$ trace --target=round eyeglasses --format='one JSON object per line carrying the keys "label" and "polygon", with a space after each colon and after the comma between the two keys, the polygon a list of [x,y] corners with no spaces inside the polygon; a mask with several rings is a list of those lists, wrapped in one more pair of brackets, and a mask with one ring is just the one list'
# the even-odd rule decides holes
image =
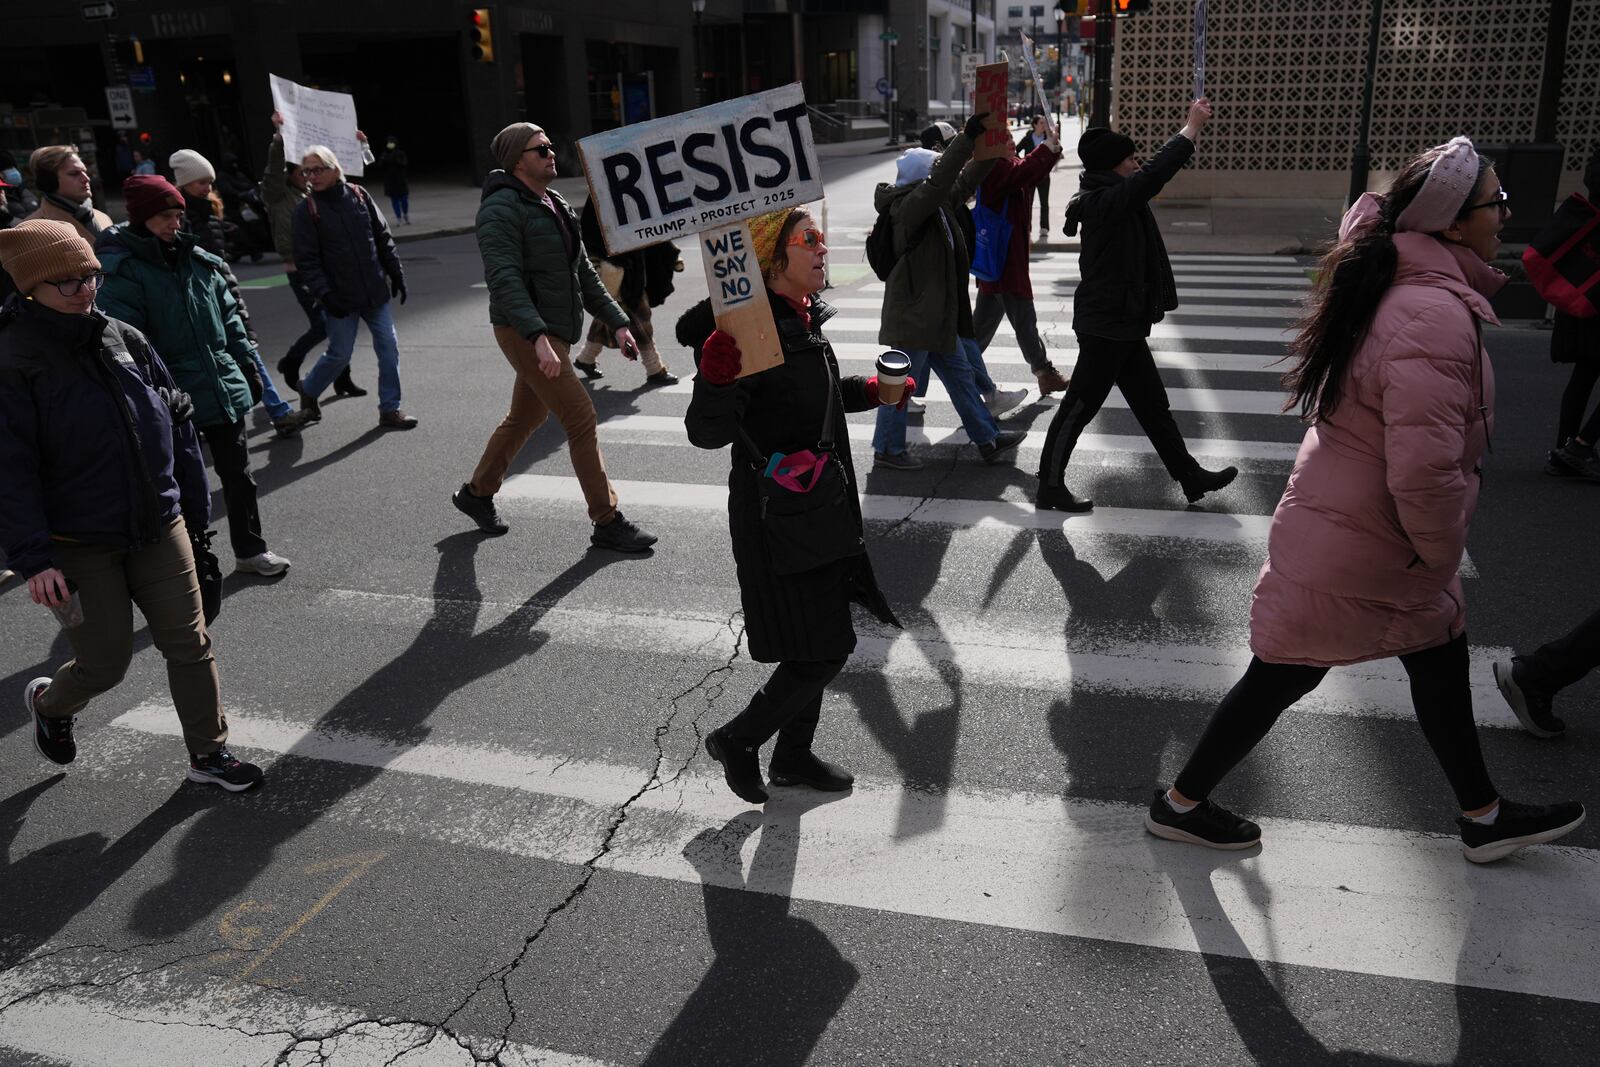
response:
{"label": "round eyeglasses", "polygon": [[84,289],[92,292],[98,290],[104,282],[106,275],[102,272],[97,272],[83,277],[58,281],[52,281],[48,283],[57,289],[61,296],[70,298],[79,295]]}

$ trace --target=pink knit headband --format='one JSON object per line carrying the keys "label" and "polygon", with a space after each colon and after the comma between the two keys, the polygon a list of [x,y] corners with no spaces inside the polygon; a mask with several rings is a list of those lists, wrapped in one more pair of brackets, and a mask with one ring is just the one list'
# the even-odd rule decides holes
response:
{"label": "pink knit headband", "polygon": [[1422,188],[1396,221],[1396,230],[1429,233],[1437,233],[1449,227],[1456,219],[1478,181],[1479,158],[1470,139],[1459,135],[1447,143],[1442,153],[1433,163]]}

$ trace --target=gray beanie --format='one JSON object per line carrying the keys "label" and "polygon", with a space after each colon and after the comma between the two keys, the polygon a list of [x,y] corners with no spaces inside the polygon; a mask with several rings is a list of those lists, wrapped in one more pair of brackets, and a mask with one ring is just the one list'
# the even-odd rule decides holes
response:
{"label": "gray beanie", "polygon": [[500,167],[509,172],[515,168],[520,157],[531,139],[537,134],[543,131],[541,127],[528,122],[518,122],[505,127],[494,138],[491,144],[491,154]]}

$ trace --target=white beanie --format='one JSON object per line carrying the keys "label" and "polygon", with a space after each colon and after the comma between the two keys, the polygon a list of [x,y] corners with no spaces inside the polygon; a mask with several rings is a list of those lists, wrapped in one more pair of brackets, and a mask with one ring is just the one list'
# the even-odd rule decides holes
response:
{"label": "white beanie", "polygon": [[905,186],[928,178],[939,153],[926,148],[912,148],[904,152],[897,162],[897,171],[896,186]]}
{"label": "white beanie", "polygon": [[182,149],[173,153],[169,159],[169,164],[174,174],[174,184],[181,187],[191,182],[202,180],[215,181],[216,173],[210,162],[198,152],[188,149]]}

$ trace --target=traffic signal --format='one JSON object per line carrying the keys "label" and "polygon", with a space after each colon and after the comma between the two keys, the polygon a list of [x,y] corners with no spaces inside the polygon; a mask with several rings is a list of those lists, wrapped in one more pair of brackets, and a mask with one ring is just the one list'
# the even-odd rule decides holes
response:
{"label": "traffic signal", "polygon": [[471,17],[471,26],[472,56],[478,61],[484,63],[494,63],[494,54],[491,19],[492,9],[487,7],[472,8]]}
{"label": "traffic signal", "polygon": [[1151,0],[1118,0],[1120,10],[1131,15],[1151,11]]}

